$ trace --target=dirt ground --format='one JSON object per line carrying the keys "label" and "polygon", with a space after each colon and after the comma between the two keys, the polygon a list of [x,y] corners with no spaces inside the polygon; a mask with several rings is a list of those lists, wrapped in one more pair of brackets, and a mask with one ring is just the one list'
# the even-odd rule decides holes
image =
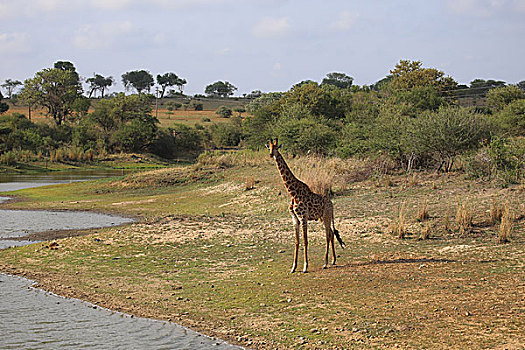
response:
{"label": "dirt ground", "polygon": [[[322,270],[324,241],[321,224],[312,223],[310,233],[310,272],[289,274],[293,251],[292,224],[285,212],[277,215],[253,209],[269,205],[265,195],[277,200],[279,208],[286,208],[287,197],[274,190],[246,191],[240,182],[226,182],[192,190],[194,194],[203,197],[225,192],[224,208],[235,205],[244,209],[237,214],[207,215],[166,214],[127,226],[78,232],[81,236],[65,238],[52,236],[38,238],[61,239],[0,252],[0,271],[24,276],[37,281],[41,287],[63,296],[83,299],[107,308],[140,316],[173,321],[205,333],[253,349],[427,349],[525,349],[525,268],[524,191],[518,186],[502,188],[455,177],[443,178],[431,174],[408,180],[404,177],[393,177],[386,186],[375,180],[352,185],[345,194],[335,197],[336,225],[346,244],[345,251],[337,247],[338,265]],[[498,243],[498,223],[490,223],[490,213],[495,201],[511,203],[513,210],[513,229],[508,243]],[[472,225],[468,232],[459,232],[456,210],[459,202],[466,202],[472,207]],[[392,233],[393,223],[401,217],[405,232],[403,239]],[[126,205],[143,205],[154,198],[147,196]],[[421,220],[417,218],[424,202],[429,214]]]}

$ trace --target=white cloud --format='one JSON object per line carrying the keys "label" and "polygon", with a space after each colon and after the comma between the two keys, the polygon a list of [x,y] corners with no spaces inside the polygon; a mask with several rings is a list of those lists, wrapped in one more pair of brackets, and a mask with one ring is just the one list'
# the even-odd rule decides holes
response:
{"label": "white cloud", "polygon": [[358,18],[358,15],[349,11],[344,11],[342,12],[341,12],[337,20],[333,23],[331,27],[337,30],[344,31],[346,31],[350,29],[355,23]]}
{"label": "white cloud", "polygon": [[118,43],[118,39],[133,31],[133,25],[128,20],[123,22],[117,22],[107,23],[99,26],[87,25],[80,27],[75,33],[73,40],[73,44],[80,49],[91,50],[105,49]]}
{"label": "white cloud", "polygon": [[12,33],[0,33],[0,53],[3,55],[10,55],[17,54],[26,53],[30,51],[30,47],[28,38],[27,34],[18,32]]}
{"label": "white cloud", "polygon": [[284,35],[288,33],[291,27],[289,21],[287,17],[281,18],[265,18],[256,24],[252,29],[252,34],[257,37],[262,38],[270,38],[279,37]]}

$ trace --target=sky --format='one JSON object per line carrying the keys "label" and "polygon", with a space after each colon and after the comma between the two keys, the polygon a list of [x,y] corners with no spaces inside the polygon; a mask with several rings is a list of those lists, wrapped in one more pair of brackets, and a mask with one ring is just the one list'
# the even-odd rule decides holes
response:
{"label": "sky", "polygon": [[525,79],[525,0],[198,0],[0,0],[0,83],[10,78],[23,81],[60,60],[73,62],[82,77],[89,78],[95,73],[114,77],[117,83],[110,91],[122,91],[121,75],[127,71],[145,69],[154,75],[173,72],[188,81],[183,92],[187,94],[203,94],[205,86],[219,80],[228,81],[238,88],[237,95],[254,91],[287,91],[294,84],[307,79],[320,82],[329,72],[342,72],[354,78],[354,84],[370,85],[385,77],[401,59],[420,60],[424,67],[438,68],[460,83],[467,84],[475,78],[502,80],[508,83],[516,83]]}

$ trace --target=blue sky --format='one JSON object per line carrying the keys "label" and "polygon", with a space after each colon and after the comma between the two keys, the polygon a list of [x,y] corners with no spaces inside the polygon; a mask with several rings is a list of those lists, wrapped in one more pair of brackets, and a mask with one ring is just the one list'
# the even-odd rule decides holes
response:
{"label": "blue sky", "polygon": [[120,75],[128,70],[146,69],[153,74],[174,72],[188,81],[185,92],[189,94],[203,93],[205,86],[217,80],[227,80],[239,88],[238,95],[257,89],[264,91],[285,91],[297,82],[308,79],[319,81],[329,72],[343,72],[355,78],[356,85],[371,84],[386,76],[400,59],[422,60],[424,67],[438,68],[462,83],[467,83],[476,78],[503,80],[511,84],[525,79],[525,0],[371,0],[363,1],[345,0],[107,0],[0,0],[0,82],[8,78],[23,80],[58,60],[68,60],[74,63],[81,76],[89,77],[96,73],[113,76],[120,83],[111,91],[122,90]]}

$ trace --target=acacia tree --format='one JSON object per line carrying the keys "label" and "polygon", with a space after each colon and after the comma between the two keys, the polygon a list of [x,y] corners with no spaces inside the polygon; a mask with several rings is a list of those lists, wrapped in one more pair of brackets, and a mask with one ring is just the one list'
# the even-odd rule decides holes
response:
{"label": "acacia tree", "polygon": [[182,87],[188,82],[184,79],[179,77],[174,73],[170,72],[171,73],[166,73],[162,75],[157,75],[157,82],[161,87],[161,94],[160,98],[163,98],[165,94],[167,87],[173,86],[177,86],[182,93]]}
{"label": "acacia tree", "polygon": [[86,79],[86,83],[90,84],[89,96],[90,99],[95,92],[95,96],[96,94],[96,90],[100,92],[102,98],[104,98],[104,94],[106,89],[112,85],[113,85],[114,81],[113,77],[109,76],[110,77],[105,77],[99,74],[94,74],[94,76],[90,78]]}
{"label": "acacia tree", "polygon": [[339,88],[346,89],[350,88],[352,86],[353,82],[354,79],[344,73],[332,72],[333,73],[328,73],[324,79],[322,81],[321,85],[331,85]]}
{"label": "acacia tree", "polygon": [[24,86],[20,97],[30,105],[35,104],[47,108],[48,112],[54,119],[57,125],[61,125],[67,116],[71,114],[73,105],[76,99],[81,98],[83,90],[79,80],[78,73],[70,67],[66,69],[61,67],[57,68],[47,68],[37,72],[34,78],[28,79],[24,82]]}
{"label": "acacia tree", "polygon": [[226,81],[227,82],[220,81],[218,81],[214,83],[209,85],[205,87],[205,93],[210,96],[214,96],[227,97],[233,95],[234,91],[236,91],[237,87]]}
{"label": "acacia tree", "polygon": [[389,84],[390,88],[394,90],[411,90],[417,88],[433,87],[441,91],[448,90],[455,88],[457,84],[452,77],[446,77],[444,72],[433,68],[422,68],[422,61],[401,60],[390,73],[392,74],[392,79]]}
{"label": "acacia tree", "polygon": [[122,81],[126,89],[134,88],[139,95],[145,90],[149,92],[151,88],[154,84],[154,79],[152,75],[148,71],[144,70],[139,70],[135,71],[132,71],[122,74]]}
{"label": "acacia tree", "polygon": [[4,84],[0,85],[6,90],[8,99],[11,99],[14,93],[18,86],[22,85],[22,82],[18,81],[19,80],[6,79]]}

